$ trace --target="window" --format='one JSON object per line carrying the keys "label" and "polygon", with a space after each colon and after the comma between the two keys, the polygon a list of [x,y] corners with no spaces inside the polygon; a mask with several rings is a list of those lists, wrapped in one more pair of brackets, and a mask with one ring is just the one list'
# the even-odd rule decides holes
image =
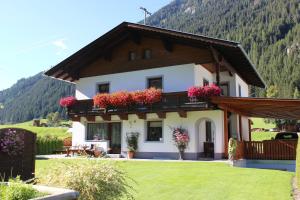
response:
{"label": "window", "polygon": [[86,140],[107,140],[108,138],[108,123],[88,123],[87,125],[87,129]]}
{"label": "window", "polygon": [[136,52],[132,51],[130,51],[129,54],[129,59],[128,57],[129,61],[133,61],[137,59],[137,57]]}
{"label": "window", "polygon": [[238,85],[238,92],[240,98],[242,96],[241,85]]}
{"label": "window", "polygon": [[109,83],[106,83],[102,84],[98,84],[97,92],[100,93],[109,93]]}
{"label": "window", "polygon": [[203,86],[208,86],[209,85],[209,81],[207,79],[203,79]]}
{"label": "window", "polygon": [[152,55],[152,51],[149,49],[145,49],[143,53],[143,59],[151,59]]}
{"label": "window", "polygon": [[157,77],[155,78],[149,78],[148,81],[148,88],[154,87],[154,88],[158,89],[162,89],[162,77]]}
{"label": "window", "polygon": [[229,87],[229,83],[221,83],[220,85],[221,91],[221,95],[224,96],[230,96]]}
{"label": "window", "polygon": [[162,139],[162,121],[148,121],[147,124],[147,136],[146,140],[149,141],[162,141],[163,137]]}

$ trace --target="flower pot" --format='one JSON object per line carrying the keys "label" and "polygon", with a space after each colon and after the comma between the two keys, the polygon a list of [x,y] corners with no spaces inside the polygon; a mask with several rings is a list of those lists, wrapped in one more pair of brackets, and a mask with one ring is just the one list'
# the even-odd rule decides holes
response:
{"label": "flower pot", "polygon": [[132,159],[134,156],[135,152],[133,151],[128,151],[127,153],[127,157],[128,159]]}

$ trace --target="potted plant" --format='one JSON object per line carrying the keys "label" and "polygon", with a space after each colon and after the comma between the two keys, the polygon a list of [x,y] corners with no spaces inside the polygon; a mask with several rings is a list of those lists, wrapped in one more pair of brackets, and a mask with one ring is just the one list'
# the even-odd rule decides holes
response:
{"label": "potted plant", "polygon": [[127,154],[128,158],[131,159],[135,156],[134,155],[138,148],[138,139],[139,133],[137,132],[129,132],[131,133],[126,133],[126,139],[128,151]]}
{"label": "potted plant", "polygon": [[184,158],[184,152],[188,145],[190,139],[187,130],[181,127],[177,128],[173,128],[173,134],[172,134],[175,145],[178,149],[179,153],[179,160],[183,160]]}

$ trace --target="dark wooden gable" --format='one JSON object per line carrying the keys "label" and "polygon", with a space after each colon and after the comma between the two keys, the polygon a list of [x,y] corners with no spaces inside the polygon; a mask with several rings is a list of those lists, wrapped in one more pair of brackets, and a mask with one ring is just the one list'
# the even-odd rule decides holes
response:
{"label": "dark wooden gable", "polygon": [[[169,47],[165,47],[164,40],[158,38],[142,37],[138,43],[133,40],[129,38],[125,40],[110,50],[110,60],[105,57],[99,57],[96,61],[85,67],[81,69],[79,73],[79,77],[85,77],[116,73],[139,70],[162,67],[169,66],[192,63],[201,64],[211,63],[214,62],[210,51],[206,48],[196,47],[180,44],[172,43],[172,51],[170,51]],[[144,59],[143,56],[144,52],[147,48],[151,50],[151,59]],[[134,52],[137,56],[135,60],[129,60],[129,52]]]}

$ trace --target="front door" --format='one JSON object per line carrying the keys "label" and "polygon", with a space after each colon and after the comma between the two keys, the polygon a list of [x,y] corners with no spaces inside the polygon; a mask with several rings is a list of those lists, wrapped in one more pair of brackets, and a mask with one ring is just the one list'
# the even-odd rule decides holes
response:
{"label": "front door", "polygon": [[205,157],[213,158],[214,156],[214,134],[212,126],[212,122],[210,121],[206,121],[205,124],[206,135],[206,139],[204,143],[204,153]]}
{"label": "front door", "polygon": [[110,123],[109,130],[110,128],[109,132],[110,148],[111,148],[110,153],[115,154],[120,154],[121,152],[121,123],[119,122],[113,122],[115,123]]}

